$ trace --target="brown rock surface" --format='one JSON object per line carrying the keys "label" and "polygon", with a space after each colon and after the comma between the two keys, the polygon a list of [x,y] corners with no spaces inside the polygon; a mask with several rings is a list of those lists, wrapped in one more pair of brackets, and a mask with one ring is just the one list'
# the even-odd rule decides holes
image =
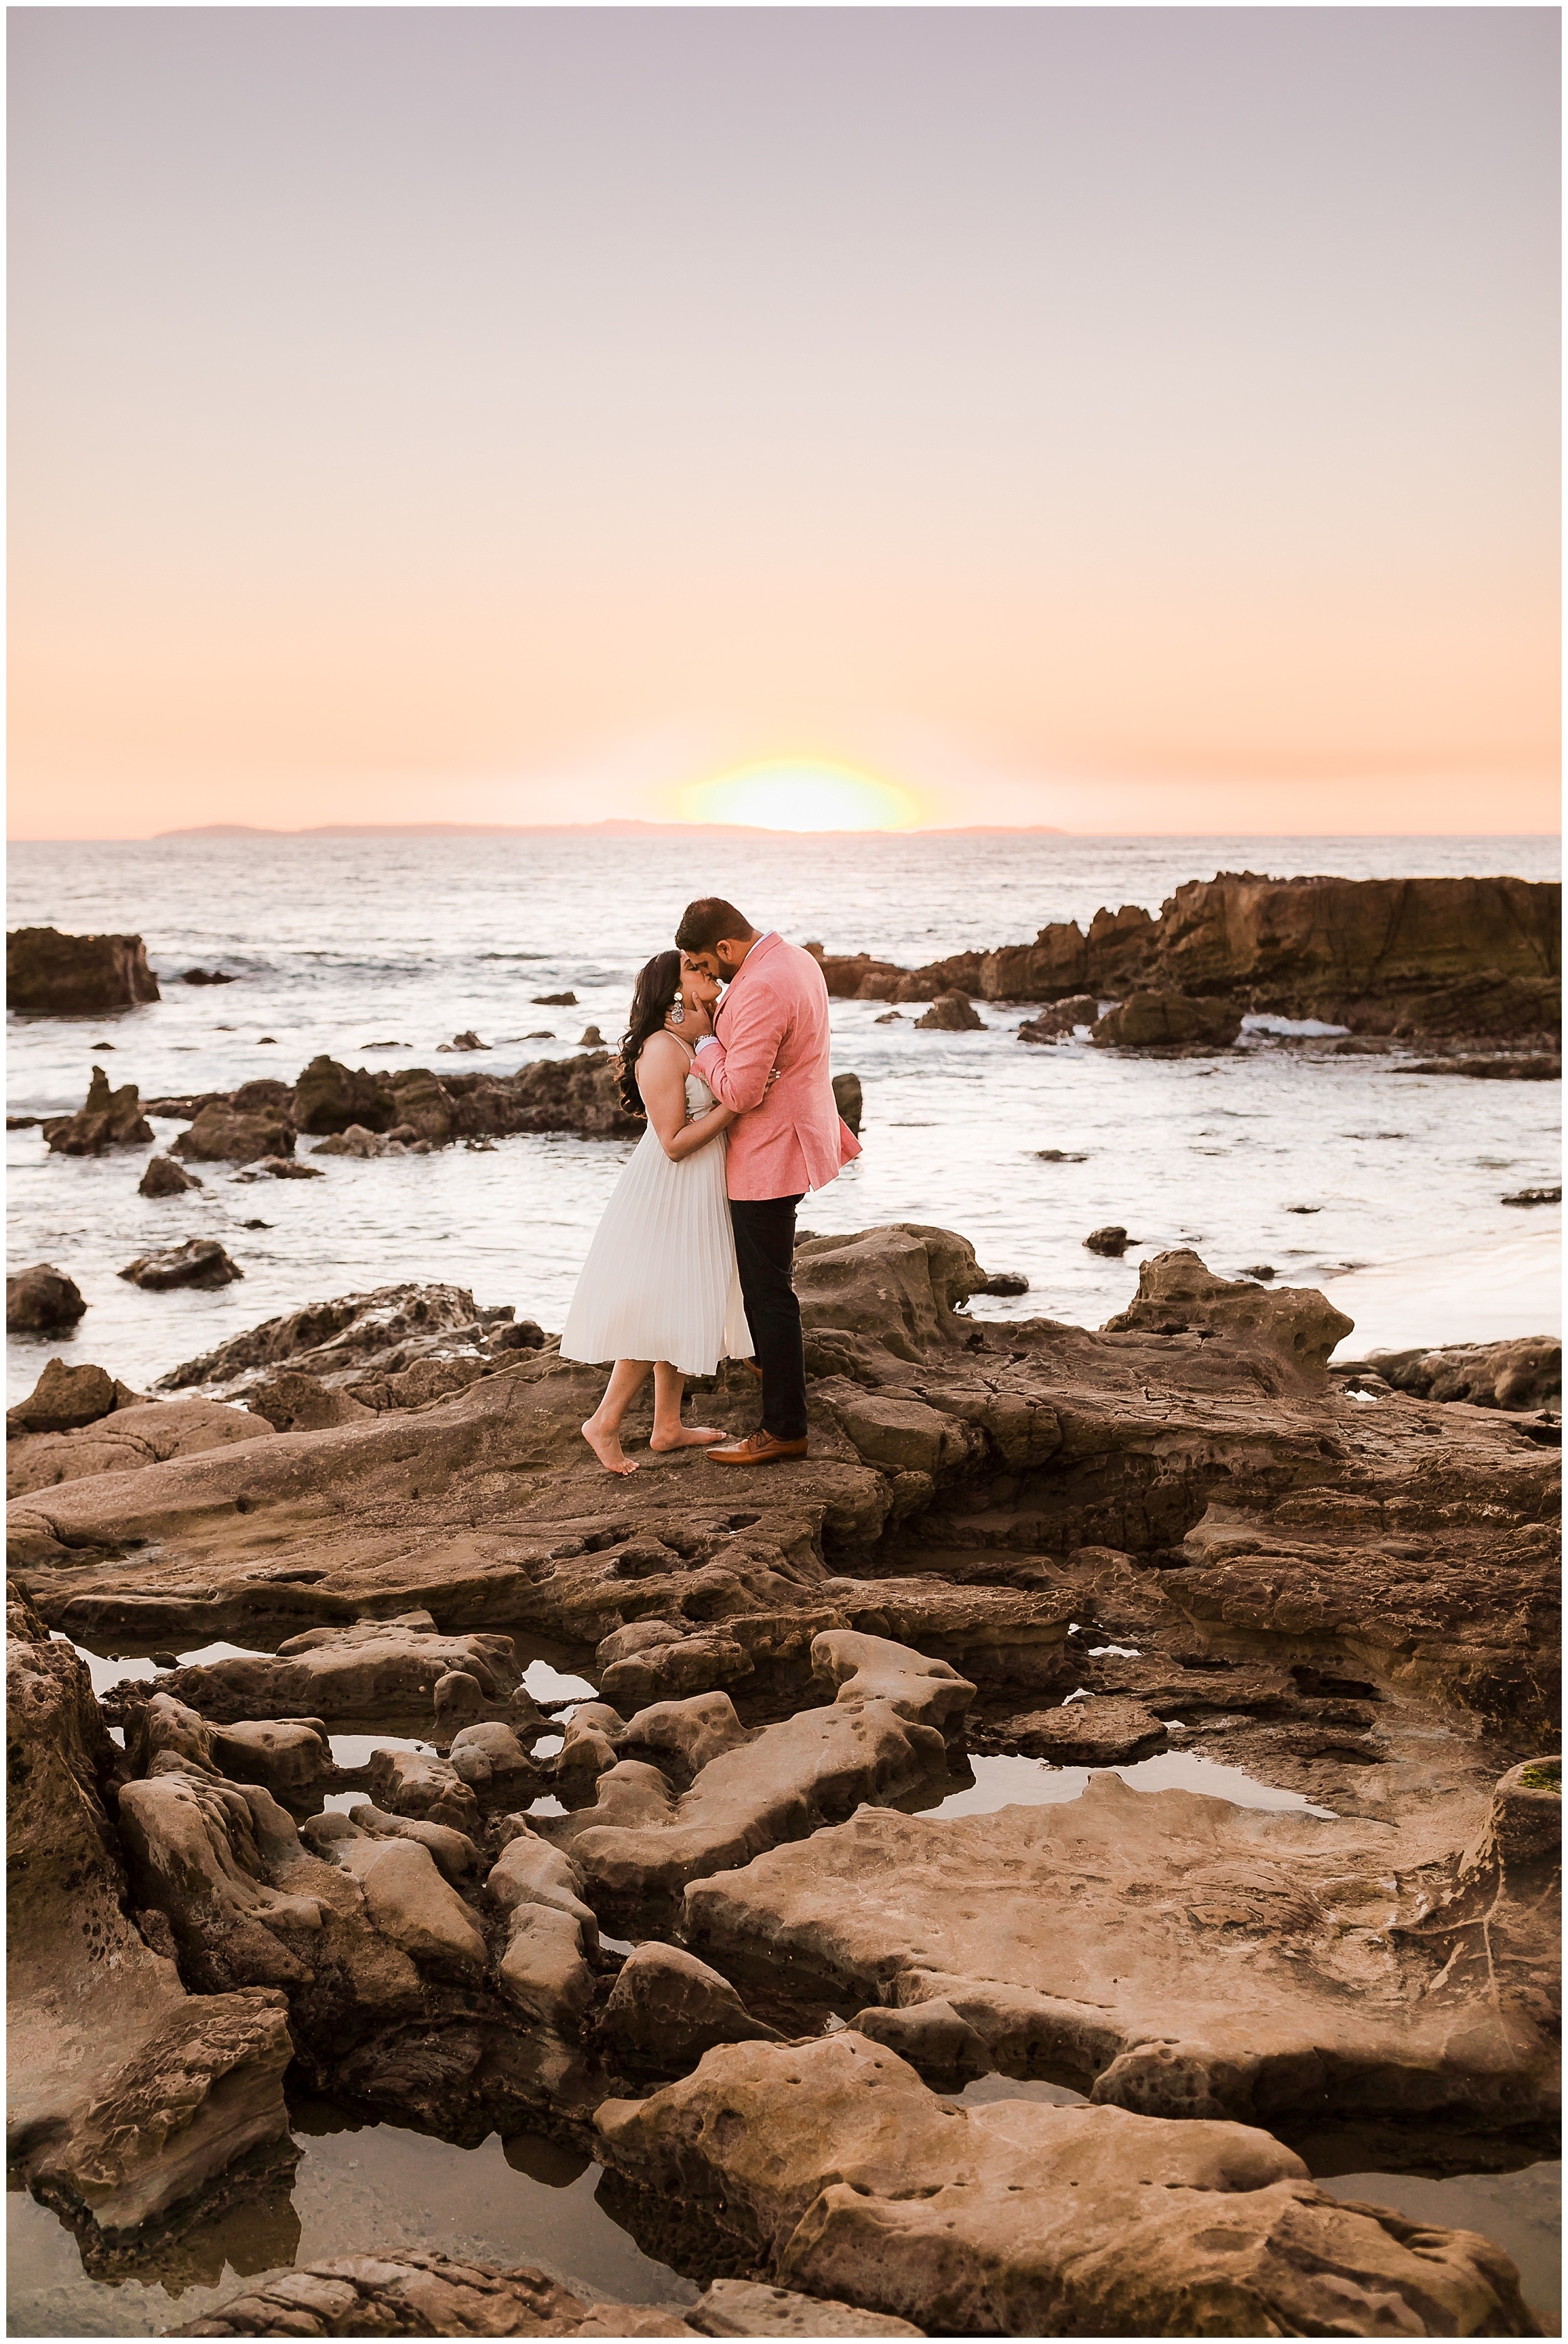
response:
{"label": "brown rock surface", "polygon": [[189,1128],[177,1137],[172,1145],[174,1154],[192,1161],[247,1164],[276,1157],[289,1158],[294,1153],[294,1129],[289,1120],[275,1110],[239,1111],[221,1100],[201,1106]]}
{"label": "brown rock surface", "polygon": [[966,995],[956,989],[940,994],[923,1015],[915,1021],[916,1029],[957,1032],[983,1029],[985,1022],[973,1008]]}
{"label": "brown rock surface", "polygon": [[203,1184],[197,1177],[186,1171],[170,1155],[162,1154],[150,1158],[138,1185],[138,1194],[153,1198],[165,1198],[202,1187]]}
{"label": "brown rock surface", "polygon": [[8,2155],[35,2190],[72,2217],[108,2232],[126,2230],[200,2192],[238,2160],[284,2136],[288,2125],[280,2082],[291,2051],[280,1997],[265,1993],[187,1997],[172,1960],[153,1950],[127,1916],[126,1876],[99,1790],[117,1755],[105,1732],[83,1663],[66,1644],[53,1642],[24,1596],[9,1606],[7,1669]]}
{"label": "brown rock surface", "polygon": [[1019,1026],[1018,1038],[1027,1042],[1042,1044],[1069,1036],[1078,1026],[1092,1026],[1099,1017],[1098,1001],[1094,995],[1078,995],[1058,1001]]}
{"label": "brown rock surface", "polygon": [[1333,1348],[1353,1330],[1353,1322],[1314,1289],[1223,1280],[1210,1273],[1194,1251],[1179,1249],[1160,1253],[1140,1265],[1138,1296],[1128,1308],[1106,1323],[1108,1334],[1144,1329],[1174,1334],[1199,1329],[1234,1333],[1265,1349],[1308,1379],[1320,1379]]}
{"label": "brown rock surface", "polygon": [[498,2268],[392,2247],[297,2268],[233,2299],[197,2320],[167,2332],[178,2336],[339,2336],[510,2337],[531,2336],[679,2336],[701,2333],[663,2309],[585,2300],[536,2267]]}
{"label": "brown rock surface", "polygon": [[696,2075],[641,2102],[607,2102],[596,2115],[606,2160],[638,2193],[634,2217],[644,2238],[670,2237],[695,2217],[789,2285],[909,2319],[940,2333],[1264,2334],[1357,2332],[1529,2334],[1512,2265],[1472,2233],[1421,2230],[1376,2208],[1341,2205],[1315,2189],[1300,2160],[1262,2131],[1199,2118],[1173,2126],[1113,2107],[1061,2107],[1018,2100],[965,2110],[935,2096],[892,2051],[848,2030],[815,2044],[726,2046],[710,2053]]}
{"label": "brown rock surface", "polygon": [[132,1082],[112,1091],[102,1067],[92,1067],[89,1089],[82,1107],[69,1117],[50,1121],[46,1127],[49,1151],[69,1156],[98,1155],[111,1147],[151,1143],[154,1134],[142,1111],[137,1086]]}
{"label": "brown rock surface", "polygon": [[183,1288],[215,1288],[240,1279],[245,1274],[217,1238],[193,1238],[177,1246],[137,1258],[117,1274],[146,1291],[158,1292]]}
{"label": "brown rock surface", "polygon": [[1561,1340],[1544,1336],[1482,1345],[1463,1345],[1371,1353],[1363,1362],[1341,1363],[1350,1373],[1360,1368],[1372,1372],[1393,1389],[1424,1399],[1460,1401],[1512,1410],[1561,1409]]}
{"label": "brown rock surface", "polygon": [[8,1434],[67,1431],[94,1422],[135,1398],[102,1369],[86,1363],[68,1365],[63,1359],[50,1359],[32,1392],[7,1411]]}
{"label": "brown rock surface", "polygon": [[51,1264],[40,1264],[6,1277],[8,1333],[46,1333],[69,1329],[83,1316],[87,1306],[74,1280]]}
{"label": "brown rock surface", "polygon": [[96,1475],[113,1474],[266,1438],[268,1428],[246,1411],[203,1399],[165,1403],[139,1401],[135,1395],[126,1395],[129,1404],[116,1404],[112,1413],[68,1432],[43,1432],[12,1441],[7,1448],[7,1495],[15,1498]]}
{"label": "brown rock surface", "polygon": [[[926,2326],[1165,2331],[1180,2273],[1202,2288],[1211,2327],[1326,2325],[1321,2268],[1395,2305],[1402,2332],[1509,2332],[1511,2278],[1489,2248],[1328,2209],[1290,2160],[1251,2189],[1219,2193],[1180,2163],[1217,2110],[1295,2127],[1373,2118],[1416,2154],[1541,2124],[1554,1989],[1553,1780],[1533,1767],[1554,1707],[1554,1453],[1505,1411],[1392,1391],[1358,1401],[1319,1365],[1335,1321],[1322,1298],[1212,1280],[1194,1258],[1164,1268],[1114,1332],[963,1316],[984,1278],[962,1238],[908,1226],[806,1241],[799,1263],[814,1370],[809,1459],[723,1477],[697,1452],[648,1459],[631,1487],[598,1474],[577,1433],[596,1379],[543,1346],[502,1352],[508,1322],[458,1288],[388,1288],[272,1321],[178,1373],[185,1389],[291,1389],[286,1421],[348,1407],[298,1430],[208,1401],[147,1404],[10,1447],[85,1452],[141,1413],[167,1430],[188,1406],[244,1425],[240,1443],[87,1473],[15,1501],[13,1540],[49,1621],[101,1651],[177,1652],[220,1639],[256,1648],[107,1696],[127,1748],[100,1752],[105,1860],[132,1874],[149,1945],[177,1951],[185,1986],[287,2016],[300,2077],[334,2097],[460,2141],[534,2128],[583,2145],[592,2111],[639,2054],[604,2022],[616,1996],[646,2035],[673,2005],[638,1975],[706,1964],[703,1995],[784,2039],[708,2049],[690,2086],[736,2057],[819,2056],[831,2015],[948,2085],[986,2065],[1097,2090],[1094,2119],[1140,2119],[1159,2175],[1093,2167],[1107,2218],[1058,2302],[1071,2180],[1034,2133],[1010,2169],[986,2141],[1054,2112],[1037,2100],[950,2113],[977,2158],[970,2181],[923,2167],[933,2097],[902,2082],[878,2138],[914,2187],[810,2159],[808,2135],[859,2156],[860,2118],[768,2071],[736,2111],[810,2194],[765,2252],[747,2226],[753,2203],[718,2118],[671,2187],[633,2158],[605,2191],[689,2277],[737,2268]],[[1122,1766],[1168,1731],[1159,1773],[1326,1810],[1276,1812],[1097,1776],[1076,1801],[932,1817],[865,1803],[1001,1800],[1042,1780],[1027,1752]],[[549,1701],[563,1746],[530,1754],[545,1720],[519,1681],[534,1652],[605,1697]],[[702,1404],[723,1425],[754,1422],[754,1382],[722,1370]],[[371,1763],[329,1771],[321,1734],[365,1734]],[[684,2070],[703,2044],[666,2026],[657,2055]],[[625,1965],[600,1922],[642,1942]]]}
{"label": "brown rock surface", "polygon": [[1094,1023],[1090,1039],[1098,1046],[1128,1048],[1167,1048],[1174,1046],[1226,1047],[1236,1040],[1240,1029],[1240,1013],[1223,1001],[1196,999],[1176,992],[1135,991]]}
{"label": "brown rock surface", "polygon": [[[1414,1894],[1390,1894],[1381,1827],[1243,1808],[1182,1791],[1138,1792],[1101,1773],[1077,1801],[937,1822],[873,1810],[801,1845],[774,1848],[740,1871],[693,1884],[684,1900],[693,1941],[729,1961],[767,1946],[813,1975],[902,2006],[940,1997],[984,2038],[997,2066],[1092,2087],[1094,2099],[1166,2117],[1225,2116],[1268,2122],[1320,2107],[1328,2076],[1340,2110],[1463,2111],[1472,2122],[1547,2113],[1554,2104],[1553,1994],[1543,1965],[1542,1915],[1557,1880],[1553,1793],[1517,1792],[1512,1775],[1493,1800],[1507,1813],[1533,1799],[1544,1839],[1513,1867],[1482,1854],[1435,1864]],[[1478,2003],[1459,1955],[1482,1960],[1482,1884],[1495,1904],[1491,2010]],[[1433,1919],[1433,1884],[1456,1875],[1475,1880],[1460,1916]]]}
{"label": "brown rock surface", "polygon": [[[974,974],[950,974],[938,980],[991,1000],[1054,1003],[1146,992],[1229,1001],[1233,1008],[1352,1026],[1357,1032],[1467,1036],[1491,1040],[1553,1034],[1560,1022],[1560,885],[1507,878],[1371,880],[1308,877],[1278,880],[1243,872],[1180,886],[1155,919],[1142,907],[1101,908],[1085,931],[1075,922],[1047,925],[1030,945],[1006,945],[973,960]],[[830,993],[890,1000],[927,997],[937,971],[910,971],[862,957],[823,960]],[[1210,1036],[1167,1032],[1148,1038],[1168,1045]]]}
{"label": "brown rock surface", "polygon": [[48,927],[20,929],[7,933],[6,976],[8,1005],[16,1012],[36,1015],[77,1015],[117,1010],[160,999],[157,979],[148,967],[142,938],[133,935],[74,935]]}

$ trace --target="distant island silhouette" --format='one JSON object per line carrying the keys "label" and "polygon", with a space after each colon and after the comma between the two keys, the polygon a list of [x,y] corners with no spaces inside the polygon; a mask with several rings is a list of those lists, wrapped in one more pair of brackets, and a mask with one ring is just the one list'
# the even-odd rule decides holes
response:
{"label": "distant island silhouette", "polygon": [[630,837],[655,835],[721,837],[878,836],[981,836],[1069,835],[1061,826],[989,824],[953,828],[812,832],[741,823],[661,823],[618,817],[587,824],[420,823],[417,823],[328,824],[288,829],[232,823],[217,823],[174,828],[153,834],[157,839],[232,838],[522,835],[545,834]]}

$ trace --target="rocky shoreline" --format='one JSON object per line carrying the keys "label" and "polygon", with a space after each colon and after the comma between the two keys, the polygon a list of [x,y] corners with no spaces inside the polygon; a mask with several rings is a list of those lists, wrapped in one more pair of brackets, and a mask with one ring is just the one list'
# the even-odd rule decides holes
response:
{"label": "rocky shoreline", "polygon": [[[819,954],[830,993],[840,998],[926,1001],[950,990],[994,1001],[1093,1004],[1138,995],[1184,1007],[1163,1014],[1179,1023],[1213,1021],[1216,1008],[1336,1024],[1361,1036],[1472,1037],[1557,1049],[1561,1025],[1560,884],[1504,878],[1364,880],[1226,873],[1179,886],[1155,918],[1139,906],[1101,907],[1085,930],[1076,922],[1048,924],[1031,944],[958,955],[912,971],[869,956]],[[1149,1044],[1189,1038],[1157,1030],[1153,1007],[1143,1014]]]}
{"label": "rocky shoreline", "polygon": [[[1213,1278],[1193,1253],[1159,1255],[1107,1329],[966,1318],[986,1278],[962,1238],[899,1226],[803,1242],[797,1262],[811,1371],[812,1457],[724,1479],[693,1452],[645,1460],[630,1483],[599,1474],[576,1432],[599,1383],[542,1334],[450,1287],[397,1287],[290,1313],[172,1372],[153,1399],[96,1369],[52,1369],[11,1420],[11,2154],[27,2185],[74,2226],[89,2268],[122,2269],[288,2167],[287,2074],[360,2114],[461,2141],[527,2128],[592,2155],[619,2221],[707,2295],[677,2316],[588,2307],[541,2271],[445,2266],[381,2234],[356,2259],[258,2284],[192,2333],[1540,2333],[1505,2255],[1483,2239],[1328,2195],[1320,2143],[1356,2131],[1378,2167],[1457,2170],[1551,2153],[1556,2109],[1558,1352],[1325,1364],[1349,1323],[1312,1290]],[[753,1380],[722,1374],[701,1399],[711,1421],[750,1424]],[[530,1692],[527,1655],[544,1651],[597,1697]],[[82,1649],[150,1659],[97,1700]],[[963,2096],[976,2078],[1055,2098]]]}

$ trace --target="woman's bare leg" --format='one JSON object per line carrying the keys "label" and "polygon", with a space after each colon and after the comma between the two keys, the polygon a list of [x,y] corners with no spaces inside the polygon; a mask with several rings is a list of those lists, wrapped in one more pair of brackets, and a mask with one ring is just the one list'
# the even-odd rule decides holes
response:
{"label": "woman's bare leg", "polygon": [[654,1419],[650,1448],[662,1452],[681,1448],[710,1446],[726,1438],[722,1431],[708,1427],[686,1428],[680,1421],[684,1383],[683,1375],[667,1361],[654,1362]]}
{"label": "woman's bare leg", "polygon": [[650,1372],[650,1361],[622,1359],[614,1363],[605,1393],[596,1412],[581,1425],[582,1435],[606,1470],[620,1476],[637,1470],[637,1461],[624,1457],[620,1441],[620,1428],[627,1408]]}

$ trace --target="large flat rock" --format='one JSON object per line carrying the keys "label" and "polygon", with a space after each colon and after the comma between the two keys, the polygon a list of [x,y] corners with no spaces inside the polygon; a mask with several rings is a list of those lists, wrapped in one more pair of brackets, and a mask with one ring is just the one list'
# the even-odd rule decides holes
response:
{"label": "large flat rock", "polygon": [[[1320,2109],[1453,2114],[1499,2125],[1552,2112],[1556,2097],[1550,1906],[1555,1885],[1556,1793],[1500,1786],[1502,1809],[1533,1813],[1545,1840],[1507,1865],[1476,1857],[1493,1894],[1442,1925],[1432,1918],[1433,1884],[1457,1879],[1463,1864],[1431,1863],[1431,1847],[1389,1845],[1387,1829],[1246,1808],[1182,1791],[1140,1792],[1103,1773],[1074,1802],[936,1821],[878,1808],[688,1888],[684,1904],[693,1943],[718,1959],[766,1955],[871,2000],[911,2005],[943,1998],[981,2036],[1004,2070],[1074,2080],[1100,2101],[1171,2116],[1235,2116],[1269,2121]],[[1417,1864],[1415,1893],[1401,1886],[1401,1860]]]}

